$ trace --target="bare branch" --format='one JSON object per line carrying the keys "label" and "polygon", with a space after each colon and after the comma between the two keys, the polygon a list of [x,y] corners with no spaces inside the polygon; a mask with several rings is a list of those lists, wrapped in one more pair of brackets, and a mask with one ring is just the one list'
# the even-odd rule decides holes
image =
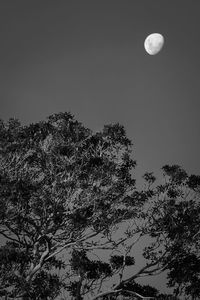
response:
{"label": "bare branch", "polygon": [[152,297],[145,297],[135,292],[127,290],[117,289],[118,290],[113,290],[100,293],[93,297],[91,300],[95,300],[101,297],[108,295],[117,294],[123,292],[125,292],[134,296],[136,296],[140,298],[141,299],[155,299]]}
{"label": "bare branch", "polygon": [[6,234],[2,231],[0,231],[0,235],[1,234],[6,238],[14,242],[21,243],[19,244],[25,245],[19,238],[19,240],[12,238],[8,235]]}
{"label": "bare branch", "polygon": [[[166,251],[159,259],[154,262],[151,263],[146,265],[142,268],[136,273],[130,277],[124,280],[119,284],[115,286],[115,289],[118,289],[121,285],[122,284],[127,283],[131,281],[132,281],[138,277],[142,277],[144,273],[145,274],[148,274],[146,273],[151,272],[151,270],[147,271],[149,269],[154,266],[158,264],[166,253]],[[166,265],[165,266],[165,270],[166,268],[168,264]],[[150,275],[149,273],[148,275]]]}
{"label": "bare branch", "polygon": [[49,253],[50,251],[49,239],[48,241],[46,237],[45,239],[46,243],[46,249],[41,256],[39,262],[35,267],[30,269],[30,272],[27,278],[27,281],[31,281],[30,280],[34,275],[36,273],[40,270],[45,261],[45,259]]}

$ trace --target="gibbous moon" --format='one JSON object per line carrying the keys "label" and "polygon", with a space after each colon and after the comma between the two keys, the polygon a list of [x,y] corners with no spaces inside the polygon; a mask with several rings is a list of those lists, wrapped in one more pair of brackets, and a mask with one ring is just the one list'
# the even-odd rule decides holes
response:
{"label": "gibbous moon", "polygon": [[154,55],[160,52],[164,44],[164,38],[161,34],[157,33],[153,33],[148,36],[147,37],[144,42],[144,47],[147,53],[151,55]]}

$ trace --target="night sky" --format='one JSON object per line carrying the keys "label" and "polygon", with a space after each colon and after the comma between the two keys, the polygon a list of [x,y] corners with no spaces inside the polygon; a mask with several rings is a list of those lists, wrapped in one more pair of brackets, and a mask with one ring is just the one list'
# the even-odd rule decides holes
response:
{"label": "night sky", "polygon": [[[106,124],[118,122],[125,126],[128,136],[133,142],[133,153],[138,165],[138,174],[148,171],[157,171],[165,164],[179,164],[190,173],[200,174],[200,134],[200,98],[200,0],[178,0],[174,1],[164,0],[78,0],[31,0],[0,0],[0,78],[1,82],[0,95],[0,118],[6,121],[11,117],[16,117],[24,124],[44,120],[48,115],[59,112],[69,111],[87,127],[95,131],[100,129]],[[143,46],[145,37],[152,32],[162,33],[165,39],[165,44],[159,55],[151,56],[146,53]]]}
{"label": "night sky", "polygon": [[[105,0],[55,1],[0,0],[0,75],[1,83],[0,96],[1,102],[0,117],[5,120],[11,117],[19,118],[23,124],[42,120],[52,113],[69,111],[86,126],[95,131],[101,129],[104,124],[119,122],[125,126],[128,135],[133,142],[134,156],[138,163],[138,169],[145,171],[158,171],[165,163],[181,164],[188,172],[199,173],[199,165],[200,141],[199,137],[200,121],[199,114],[200,104],[200,4],[199,0],[188,1],[178,0],[174,1],[160,0]],[[150,56],[144,50],[143,44],[146,36],[153,32],[163,33],[165,40],[164,48],[158,55]]]}

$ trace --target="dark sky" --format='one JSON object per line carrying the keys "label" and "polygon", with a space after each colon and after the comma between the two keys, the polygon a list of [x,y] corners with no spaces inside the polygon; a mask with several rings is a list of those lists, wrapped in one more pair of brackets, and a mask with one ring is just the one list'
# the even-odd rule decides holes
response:
{"label": "dark sky", "polygon": [[[5,120],[11,117],[19,118],[23,124],[42,120],[52,113],[70,111],[80,121],[92,130],[100,130],[104,124],[118,122],[124,125],[134,145],[134,151],[140,173],[151,170],[156,171],[165,164],[180,164],[189,172],[200,174],[200,134],[200,98],[200,0],[178,0],[174,1],[164,0],[79,0],[38,0],[0,0],[0,78],[1,82],[0,95],[0,117]],[[146,36],[153,32],[159,32],[165,36],[165,44],[163,49],[158,55],[150,56],[144,50],[143,44]]]}
{"label": "dark sky", "polygon": [[[0,77],[1,81],[0,98],[1,104],[0,117],[6,120],[10,117],[18,117],[24,124],[45,119],[50,114],[62,111],[71,111],[79,121],[94,130],[98,130],[105,124],[116,122],[123,124],[134,145],[135,157],[141,170],[157,170],[167,163],[180,164],[190,172],[199,173],[199,165],[200,141],[199,137],[200,121],[199,115],[200,103],[199,97],[200,91],[200,0],[187,1],[179,0],[174,1],[160,0],[103,0],[97,1],[79,0],[64,1],[38,0],[31,1],[23,0],[0,0]],[[163,33],[165,40],[164,49],[157,56],[150,56],[144,50],[143,44],[146,36],[153,32]]]}

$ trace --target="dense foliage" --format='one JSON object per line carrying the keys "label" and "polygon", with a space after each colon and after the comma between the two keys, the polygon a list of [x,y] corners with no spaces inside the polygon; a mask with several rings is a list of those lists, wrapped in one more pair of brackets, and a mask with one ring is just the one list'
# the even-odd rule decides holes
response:
{"label": "dense foliage", "polygon": [[[6,295],[13,299],[56,299],[64,289],[72,299],[102,299],[108,296],[114,298],[127,291],[145,296],[161,297],[155,289],[140,286],[134,281],[142,277],[152,276],[168,270],[169,285],[176,288],[174,298],[183,293],[187,296],[200,298],[200,248],[200,206],[199,199],[200,176],[189,175],[179,166],[163,166],[164,182],[158,185],[152,172],[144,175],[145,187],[141,190],[137,190],[132,174],[136,164],[131,155],[131,141],[127,138],[124,128],[118,124],[105,126],[102,131],[94,133],[75,120],[70,113],[59,113],[51,116],[45,121],[23,126],[16,119],[10,119],[8,123],[0,121],[0,235],[5,238],[5,244],[0,247],[0,296]],[[134,255],[134,247],[145,239],[147,245],[141,250],[143,257],[143,264],[135,269],[137,259]],[[164,294],[161,299],[167,299]]]}

